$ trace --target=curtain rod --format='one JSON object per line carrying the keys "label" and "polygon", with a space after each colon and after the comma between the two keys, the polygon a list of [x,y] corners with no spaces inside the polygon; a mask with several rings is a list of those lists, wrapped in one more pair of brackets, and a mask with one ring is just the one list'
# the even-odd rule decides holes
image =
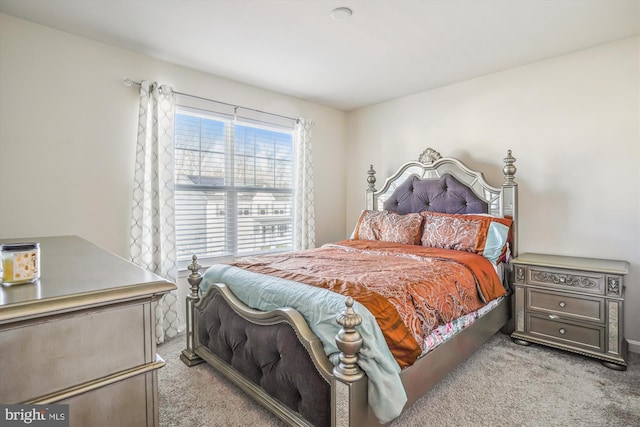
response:
{"label": "curtain rod", "polygon": [[[244,107],[212,99],[186,93],[180,92],[173,90],[173,93],[184,96],[215,103],[226,105],[234,108],[235,110],[240,109],[247,110],[269,115],[286,119],[291,120],[297,123],[299,122],[299,119],[260,110],[247,107]],[[130,87],[133,86],[141,86],[141,82],[137,82],[130,79],[124,79],[123,84]]]}

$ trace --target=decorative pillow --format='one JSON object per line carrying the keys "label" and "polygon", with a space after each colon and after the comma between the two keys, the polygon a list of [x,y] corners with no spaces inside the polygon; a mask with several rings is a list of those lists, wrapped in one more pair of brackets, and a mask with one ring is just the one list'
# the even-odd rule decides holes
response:
{"label": "decorative pillow", "polygon": [[429,212],[422,212],[425,219],[425,223],[421,241],[423,246],[465,251],[478,253],[477,242],[481,229],[482,221],[465,218],[461,215],[447,214],[440,214]]}
{"label": "decorative pillow", "polygon": [[423,219],[423,215],[416,213],[401,215],[393,212],[387,211],[364,210],[359,219],[353,234],[353,239],[371,240],[375,240],[408,244],[420,244],[421,230]]}
{"label": "decorative pillow", "polygon": [[508,226],[498,221],[491,221],[489,228],[487,232],[487,237],[484,249],[482,255],[494,263],[497,264],[508,259],[507,254],[509,243],[508,244],[510,229],[510,225]]}
{"label": "decorative pillow", "polygon": [[[496,264],[508,261],[510,257],[510,245],[513,238],[512,231],[512,217],[508,216],[504,218],[494,216],[488,213],[486,214],[467,214],[472,215],[488,217],[494,219],[489,228],[487,238],[487,242],[485,246],[484,253],[496,253],[500,247],[500,253],[499,258]],[[507,234],[507,240],[506,244],[502,244],[505,231]]]}
{"label": "decorative pillow", "polygon": [[470,214],[447,214],[425,211],[420,214],[425,217],[425,221],[421,241],[422,246],[459,250],[476,253],[485,257],[496,265],[501,261],[507,249],[507,242],[512,219]]}

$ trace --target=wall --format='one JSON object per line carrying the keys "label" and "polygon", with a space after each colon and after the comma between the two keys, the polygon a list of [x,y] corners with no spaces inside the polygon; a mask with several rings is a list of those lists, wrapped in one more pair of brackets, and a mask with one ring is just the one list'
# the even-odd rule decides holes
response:
{"label": "wall", "polygon": [[349,113],[347,156],[354,161],[347,174],[347,231],[351,230],[362,207],[368,166],[372,163],[378,174],[378,186],[405,161],[414,160],[427,147],[435,148],[444,156],[460,157],[473,168],[483,170],[488,181],[496,186],[502,183],[502,160],[509,148],[517,159],[516,181],[519,185],[520,214],[519,229],[520,252],[537,252],[627,260],[632,266],[626,284],[625,336],[632,341],[635,351],[640,352],[640,170],[640,92],[639,38],[632,38],[383,103]]}
{"label": "wall", "polygon": [[77,234],[123,256],[127,256],[137,127],[138,94],[135,88],[123,86],[122,79],[158,81],[172,86],[179,91],[293,117],[303,116],[314,120],[313,136],[316,201],[316,236],[319,244],[342,239],[345,226],[344,151],[346,116],[344,112],[206,74],[8,16],[0,13],[0,238]]}
{"label": "wall", "polygon": [[487,171],[486,178],[495,185],[501,184],[501,160],[509,148],[514,151],[520,195],[520,250],[629,260],[632,269],[626,284],[625,335],[640,347],[640,183],[639,39],[633,38],[376,105],[349,114],[213,76],[0,14],[0,238],[68,234],[78,234],[125,257],[127,252],[136,131],[137,91],[122,85],[122,78],[155,80],[172,85],[177,90],[286,115],[311,117],[314,121],[314,153],[317,235],[318,244],[338,240],[349,234],[363,204],[368,164],[374,164],[380,181],[429,145],[447,156],[460,157],[472,167]]}

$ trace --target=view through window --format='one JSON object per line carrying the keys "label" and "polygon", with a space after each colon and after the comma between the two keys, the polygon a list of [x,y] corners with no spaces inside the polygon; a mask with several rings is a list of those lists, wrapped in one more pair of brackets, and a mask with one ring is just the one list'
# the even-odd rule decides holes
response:
{"label": "view through window", "polygon": [[235,256],[293,249],[293,131],[250,123],[237,122],[232,118],[192,112],[178,109],[175,115],[175,183],[177,256],[179,261],[190,260],[193,254],[197,254],[200,259]]}

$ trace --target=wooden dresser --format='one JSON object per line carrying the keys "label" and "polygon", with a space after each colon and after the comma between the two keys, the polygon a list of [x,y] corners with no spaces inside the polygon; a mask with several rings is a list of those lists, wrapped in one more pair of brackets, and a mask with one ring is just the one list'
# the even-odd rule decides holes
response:
{"label": "wooden dresser", "polygon": [[629,263],[625,261],[608,260],[527,253],[513,259],[515,296],[515,329],[511,336],[514,342],[525,345],[533,342],[579,353],[600,359],[605,366],[623,371],[627,365],[627,343],[624,337],[624,279],[629,270]]}
{"label": "wooden dresser", "polygon": [[[40,242],[41,278],[35,283],[0,287],[0,403],[69,404],[70,426],[158,426],[157,370],[165,364],[156,354],[155,313],[153,301],[177,287],[171,283],[75,235],[25,239]],[[7,239],[0,243],[15,243],[21,239]]]}

